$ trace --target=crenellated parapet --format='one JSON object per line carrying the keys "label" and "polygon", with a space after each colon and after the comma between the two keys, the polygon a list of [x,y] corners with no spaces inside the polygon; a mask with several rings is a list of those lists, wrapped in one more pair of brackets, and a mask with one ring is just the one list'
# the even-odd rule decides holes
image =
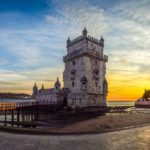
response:
{"label": "crenellated parapet", "polygon": [[67,47],[69,47],[76,43],[77,43],[83,40],[84,38],[82,35],[72,40],[69,39],[69,41],[67,41]]}
{"label": "crenellated parapet", "polygon": [[90,41],[95,43],[101,46],[102,46],[102,42],[101,44],[100,40],[97,39],[89,35],[88,35],[87,39]]}
{"label": "crenellated parapet", "polygon": [[82,33],[84,33],[80,36],[79,36],[76,38],[72,40],[71,41],[68,37],[67,44],[67,48],[85,39],[90,41],[103,47],[104,47],[104,40],[102,36],[100,40],[99,40],[89,35],[87,35],[87,32],[85,28]]}
{"label": "crenellated parapet", "polygon": [[88,50],[78,49],[80,50],[76,50],[71,53],[70,53],[67,55],[63,57],[63,61],[66,62],[74,59],[78,57],[80,57],[84,55],[88,55],[89,56],[98,58],[98,59],[103,61],[106,62],[108,61],[108,56],[104,55],[99,52],[93,51],[93,49],[86,49]]}

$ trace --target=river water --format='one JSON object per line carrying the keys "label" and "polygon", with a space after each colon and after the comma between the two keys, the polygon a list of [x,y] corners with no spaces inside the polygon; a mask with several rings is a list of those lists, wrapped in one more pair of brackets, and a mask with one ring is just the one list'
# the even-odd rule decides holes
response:
{"label": "river water", "polygon": [[[134,101],[123,101],[119,100],[121,101],[107,101],[107,106],[134,106]],[[9,99],[0,99],[0,102],[26,102],[35,101],[33,99],[31,100],[32,99],[28,100],[23,100]]]}
{"label": "river water", "polygon": [[37,135],[26,135],[16,134],[6,133],[0,132],[0,149],[5,150],[16,150],[26,149],[35,150],[87,150],[150,150],[150,126],[146,126],[148,127],[143,127],[130,129],[126,130],[112,132],[101,134],[80,135],[59,136]]}

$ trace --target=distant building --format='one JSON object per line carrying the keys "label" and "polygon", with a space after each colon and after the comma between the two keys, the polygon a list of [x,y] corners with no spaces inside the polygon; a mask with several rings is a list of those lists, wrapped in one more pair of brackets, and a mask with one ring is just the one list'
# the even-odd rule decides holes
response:
{"label": "distant building", "polygon": [[36,100],[40,102],[45,100],[53,102],[62,102],[62,103],[66,102],[67,106],[74,108],[78,107],[82,108],[86,107],[105,106],[106,106],[107,88],[107,81],[105,76],[106,72],[106,63],[108,60],[108,56],[104,55],[103,52],[104,44],[104,40],[102,36],[99,40],[98,40],[88,35],[87,32],[86,28],[83,29],[82,35],[71,41],[68,37],[67,44],[67,55],[63,57],[63,60],[65,64],[65,69],[63,74],[64,88],[61,88],[61,86],[58,77],[55,86],[55,87],[51,89],[44,89],[43,85],[42,87],[39,91],[36,85],[33,88],[33,96]]}

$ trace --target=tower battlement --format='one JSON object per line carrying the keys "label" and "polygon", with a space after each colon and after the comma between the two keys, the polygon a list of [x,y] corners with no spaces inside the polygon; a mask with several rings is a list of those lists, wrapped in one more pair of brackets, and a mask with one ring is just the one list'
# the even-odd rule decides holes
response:
{"label": "tower battlement", "polygon": [[100,52],[96,52],[92,50],[94,49],[89,49],[85,50],[81,49],[77,49],[79,50],[76,50],[71,53],[70,53],[67,55],[63,57],[63,61],[66,62],[70,60],[72,60],[76,58],[81,57],[84,55],[89,55],[91,57],[96,57],[96,58],[105,62],[109,61],[108,60],[108,56],[104,55],[103,56]]}
{"label": "tower battlement", "polygon": [[[83,33],[81,36],[79,36],[76,38],[72,40],[68,39],[67,42],[67,48],[85,39],[95,43],[96,44],[100,45],[100,46],[104,47],[104,40],[102,38],[99,40],[89,35],[87,35],[87,31],[88,30],[84,31],[84,29],[82,33]],[[84,33],[85,32],[86,32],[86,34]]]}

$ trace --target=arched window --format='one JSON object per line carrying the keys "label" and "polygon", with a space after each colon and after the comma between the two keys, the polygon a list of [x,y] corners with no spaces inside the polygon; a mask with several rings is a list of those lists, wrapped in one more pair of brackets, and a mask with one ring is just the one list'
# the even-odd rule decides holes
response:
{"label": "arched window", "polygon": [[80,104],[82,104],[82,99],[80,97],[79,102],[80,100]]}
{"label": "arched window", "polygon": [[74,87],[74,80],[72,83],[72,87]]}
{"label": "arched window", "polygon": [[95,86],[97,87],[97,82],[95,82]]}
{"label": "arched window", "polygon": [[72,64],[75,65],[75,60],[74,61],[73,59]]}
{"label": "arched window", "polygon": [[95,65],[97,65],[97,60],[95,60]]}
{"label": "arched window", "polygon": [[87,79],[84,75],[81,79],[81,88],[82,90],[86,90],[87,86]]}

